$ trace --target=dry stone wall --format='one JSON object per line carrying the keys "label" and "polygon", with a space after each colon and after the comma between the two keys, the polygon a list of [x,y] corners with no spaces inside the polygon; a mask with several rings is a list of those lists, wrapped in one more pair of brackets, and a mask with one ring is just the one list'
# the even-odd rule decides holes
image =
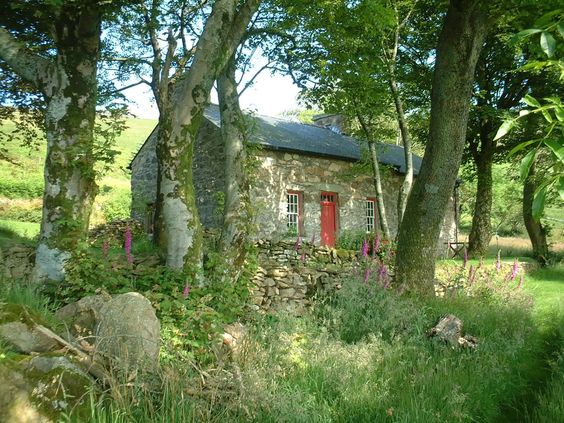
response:
{"label": "dry stone wall", "polygon": [[296,312],[303,312],[310,304],[312,299],[316,294],[329,292],[340,288],[344,278],[351,273],[357,260],[356,252],[352,251],[332,249],[318,246],[307,243],[301,243],[298,248],[297,243],[285,242],[258,241],[256,245],[258,252],[258,269],[252,281],[252,309],[263,312],[281,310]]}

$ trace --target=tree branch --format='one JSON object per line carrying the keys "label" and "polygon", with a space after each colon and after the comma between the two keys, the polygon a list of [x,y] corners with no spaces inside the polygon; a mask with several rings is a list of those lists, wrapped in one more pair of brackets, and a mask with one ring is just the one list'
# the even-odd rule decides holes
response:
{"label": "tree branch", "polygon": [[48,68],[56,65],[44,57],[30,52],[25,45],[15,38],[4,28],[0,28],[0,58],[3,60],[21,77],[32,84],[38,89],[42,91],[44,86],[47,81]]}

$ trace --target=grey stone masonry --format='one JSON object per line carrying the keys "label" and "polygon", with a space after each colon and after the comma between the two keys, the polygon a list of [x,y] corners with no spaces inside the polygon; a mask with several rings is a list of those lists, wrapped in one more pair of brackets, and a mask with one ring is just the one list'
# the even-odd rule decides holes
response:
{"label": "grey stone masonry", "polygon": [[[358,233],[366,230],[366,201],[376,197],[371,175],[359,167],[359,162],[347,157],[342,159],[319,155],[304,151],[286,151],[273,144],[264,145],[255,153],[258,165],[251,190],[251,200],[254,207],[257,231],[253,235],[253,239],[266,239],[277,241],[293,238],[295,234],[288,229],[288,192],[300,193],[300,234],[303,238],[320,240],[321,220],[321,193],[326,192],[334,193],[336,201],[336,237],[350,231]],[[225,158],[220,129],[218,123],[205,117],[194,148],[194,161],[193,170],[197,204],[201,222],[206,229],[217,229],[222,223],[222,201],[225,182],[224,162]],[[146,229],[150,232],[157,192],[156,130],[154,131],[131,163],[132,177],[132,216],[144,223]],[[382,182],[388,222],[393,238],[397,232],[397,197],[403,178],[396,166],[381,164]],[[438,246],[439,253],[443,254],[447,252],[446,242],[455,240],[456,227],[452,202],[448,207]],[[375,210],[376,226],[378,217]]]}

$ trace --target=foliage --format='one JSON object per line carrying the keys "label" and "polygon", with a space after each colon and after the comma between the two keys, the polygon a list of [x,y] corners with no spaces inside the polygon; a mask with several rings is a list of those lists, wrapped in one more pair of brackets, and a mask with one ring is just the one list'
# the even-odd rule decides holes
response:
{"label": "foliage", "polygon": [[[506,136],[517,124],[519,120],[531,115],[542,115],[545,121],[541,137],[526,141],[521,143],[511,150],[509,157],[521,151],[527,152],[521,162],[520,171],[521,179],[525,180],[536,157],[541,154],[549,159],[549,165],[544,171],[543,181],[535,191],[533,203],[533,216],[537,221],[543,214],[547,197],[551,191],[556,191],[560,197],[560,201],[564,201],[564,109],[558,91],[555,89],[554,95],[542,98],[542,102],[531,95],[526,95],[522,101],[531,108],[521,110],[518,116],[507,119],[499,128],[495,137],[496,140]],[[556,33],[564,39],[564,24],[561,17],[561,10],[556,10],[544,16],[537,21],[539,28],[532,28],[522,31],[514,36],[517,42],[529,37],[540,34],[540,46],[547,59],[543,61],[531,61],[522,68],[534,73],[545,70],[560,73],[560,80],[564,79],[564,66],[560,57],[561,52],[552,33]]]}
{"label": "foliage", "polygon": [[[515,167],[508,164],[494,164],[492,168],[493,189],[491,217],[493,233],[502,236],[507,236],[519,234],[524,232],[522,213],[522,186],[518,180],[518,175]],[[476,193],[476,183],[473,168],[467,165],[461,169],[461,177],[464,181],[460,188],[461,227],[464,228],[470,226],[474,212]]]}
{"label": "foliage", "polygon": [[[161,322],[163,346],[161,352],[162,363],[195,360],[200,363],[209,363],[214,357],[213,348],[223,330],[223,325],[232,322],[243,315],[248,297],[248,273],[236,284],[220,279],[221,269],[216,268],[221,261],[210,254],[206,266],[205,283],[200,287],[195,280],[188,280],[186,274],[163,266],[149,267],[129,263],[125,251],[114,246],[106,247],[108,252],[92,249],[77,251],[66,267],[67,275],[64,284],[57,283],[46,287],[45,292],[55,300],[66,304],[77,300],[87,295],[93,295],[102,292],[113,294],[135,291],[143,294],[150,300]],[[132,257],[138,257],[145,244],[137,239],[133,243]]]}

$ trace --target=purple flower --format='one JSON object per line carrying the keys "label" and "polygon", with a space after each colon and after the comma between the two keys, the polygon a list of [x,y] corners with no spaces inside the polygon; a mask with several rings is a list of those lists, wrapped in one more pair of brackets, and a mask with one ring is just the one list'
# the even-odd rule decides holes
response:
{"label": "purple flower", "polygon": [[133,257],[131,253],[132,245],[132,232],[130,227],[128,226],[125,231],[124,238],[124,248],[128,263],[131,264],[133,263]]}
{"label": "purple flower", "polygon": [[368,243],[366,239],[364,239],[362,247],[362,257],[366,258],[367,256],[368,258]]}
{"label": "purple flower", "polygon": [[496,271],[499,271],[501,269],[501,265],[500,254],[501,250],[498,250],[496,261],[496,266],[495,264]]}
{"label": "purple flower", "polygon": [[388,288],[390,280],[388,272],[388,270],[385,264],[383,264],[378,268],[378,273],[377,280],[381,282],[383,286],[383,288]]}
{"label": "purple flower", "polygon": [[301,245],[301,238],[302,237],[298,236],[294,246],[294,250],[297,251],[298,251]]}
{"label": "purple flower", "polygon": [[304,264],[306,261],[306,255],[304,250],[301,255],[301,260]]}
{"label": "purple flower", "polygon": [[364,278],[364,283],[367,283],[370,275],[370,269],[367,267],[365,271]]}
{"label": "purple flower", "polygon": [[511,274],[510,275],[510,279],[513,280],[515,279],[518,273],[520,268],[519,263],[517,258],[516,257],[512,266]]}
{"label": "purple flower", "polygon": [[464,247],[464,251],[463,264],[463,268],[466,268],[468,261],[468,252],[466,247]]}
{"label": "purple flower", "polygon": [[190,286],[188,282],[186,282],[186,283],[183,290],[183,297],[186,298],[189,296],[190,290]]}
{"label": "purple flower", "polygon": [[376,236],[374,243],[374,251],[375,253],[379,252],[381,240],[379,232]]}

